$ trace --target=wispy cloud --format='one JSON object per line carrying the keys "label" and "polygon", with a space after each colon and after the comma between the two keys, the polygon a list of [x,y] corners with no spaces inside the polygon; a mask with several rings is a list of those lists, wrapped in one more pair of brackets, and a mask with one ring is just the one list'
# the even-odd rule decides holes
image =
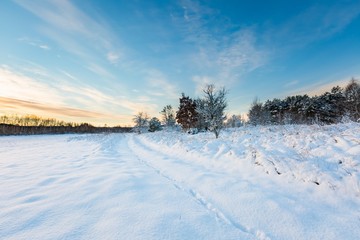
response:
{"label": "wispy cloud", "polygon": [[31,38],[25,37],[20,37],[22,38],[18,38],[17,40],[24,43],[28,44],[32,46],[37,47],[44,50],[50,50],[51,48],[46,44],[40,41],[29,39]]}
{"label": "wispy cloud", "polygon": [[212,81],[216,84],[230,86],[242,79],[243,76],[256,70],[263,66],[267,65],[274,56],[285,49],[304,46],[308,44],[334,35],[340,32],[356,18],[360,16],[360,2],[349,4],[339,2],[333,5],[327,4],[323,5],[315,4],[282,24],[261,32],[256,26],[237,26],[232,24],[230,20],[222,17],[220,13],[201,4],[200,2],[191,0],[184,0],[180,2],[183,11],[182,15],[173,17],[174,22],[178,25],[181,32],[185,37],[185,41],[194,45],[194,53],[192,56],[192,61],[196,67],[194,71],[193,81],[197,84],[196,89],[198,90],[202,84]]}
{"label": "wispy cloud", "polygon": [[161,97],[164,97],[170,99],[177,99],[179,95],[179,91],[177,88],[175,83],[168,80],[164,73],[163,74],[160,70],[154,69],[148,69],[146,75],[147,73],[146,80],[148,85],[150,89],[146,92],[150,95]]}
{"label": "wispy cloud", "polygon": [[334,4],[324,4],[326,5],[315,4],[287,21],[284,24],[270,28],[266,34],[268,39],[274,44],[281,44],[283,48],[294,47],[300,47],[319,40],[330,37],[340,32],[356,18],[360,15],[360,4],[358,1],[353,3],[340,1]]}
{"label": "wispy cloud", "polygon": [[294,86],[298,84],[300,82],[297,80],[292,80],[294,81],[290,81],[286,83],[285,83],[283,87],[285,88],[289,88]]}
{"label": "wispy cloud", "polygon": [[17,99],[0,97],[0,102],[3,107],[3,108],[18,109],[22,110],[26,109],[31,110],[38,110],[43,112],[47,114],[47,115],[51,114],[58,115],[73,117],[88,118],[92,118],[109,117],[109,115],[104,114],[95,112],[78,109],[65,107],[55,106],[53,106],[37,102],[21,100]]}
{"label": "wispy cloud", "polygon": [[[192,80],[195,82],[196,86],[196,94],[200,95],[201,94],[203,93],[203,90],[206,85],[213,84],[216,82],[216,79],[214,79],[208,76],[193,76]],[[219,84],[219,82],[216,83]]]}
{"label": "wispy cloud", "polygon": [[[48,115],[54,113],[66,116],[71,116],[75,117],[77,113],[81,114],[77,117],[86,117],[85,113],[89,113],[88,117],[104,117],[103,122],[112,115],[114,119],[122,119],[126,116],[127,122],[131,122],[131,116],[139,111],[146,111],[152,114],[156,114],[158,112],[156,104],[149,103],[145,98],[130,100],[122,96],[113,96],[87,85],[73,85],[66,81],[57,81],[56,83],[48,84],[31,77],[25,75],[7,66],[0,66],[0,97],[13,100],[7,100],[7,107],[10,103],[13,109],[17,108],[22,109],[26,107],[27,110],[32,109],[36,111],[49,111]],[[71,74],[62,70],[61,72],[67,77],[77,79]],[[89,115],[93,113],[96,115]]]}
{"label": "wispy cloud", "polygon": [[11,68],[4,66],[0,67],[0,81],[1,85],[0,92],[0,96],[5,97],[12,98],[16,98],[20,97],[24,100],[31,101],[39,99],[45,103],[51,104],[62,105],[63,103],[63,97],[60,97],[56,90],[50,87],[48,84],[37,81],[32,78],[19,73],[15,73]]}
{"label": "wispy cloud", "polygon": [[[184,36],[185,41],[195,45],[195,54],[192,54],[192,62],[196,67],[193,79],[195,83],[203,83],[205,79],[213,79],[217,83],[224,85],[231,85],[240,79],[243,75],[253,71],[267,63],[268,59],[268,52],[259,46],[254,29],[249,27],[234,27],[227,19],[223,17],[215,10],[202,5],[198,1],[185,0],[180,2],[183,9],[183,16],[173,18]],[[201,86],[196,86],[197,89]]]}
{"label": "wispy cloud", "polygon": [[107,57],[108,61],[113,64],[116,64],[120,58],[120,55],[114,52],[108,52]]}
{"label": "wispy cloud", "polygon": [[[116,36],[112,33],[111,28],[107,26],[107,24],[99,18],[95,19],[89,16],[82,11],[73,3],[67,0],[58,1],[54,0],[44,2],[37,0],[31,1],[15,0],[16,3],[43,20],[43,25],[40,29],[59,44],[66,50],[83,58],[90,58],[92,54],[86,47],[90,48],[92,51],[96,50],[106,59],[111,63],[118,61],[121,55],[121,48],[119,45],[119,41]],[[40,45],[45,49],[47,45]],[[84,39],[85,41],[79,41],[79,39]]]}
{"label": "wispy cloud", "polygon": [[61,106],[54,106],[32,101],[28,101],[17,99],[9,98],[5,98],[0,96],[0,104],[2,107],[0,111],[0,114],[10,114],[14,113],[23,115],[28,114],[37,114],[44,117],[58,118],[66,121],[79,122],[85,122],[100,125],[106,123],[110,126],[113,126],[121,124],[124,125],[128,125],[131,121],[132,116],[128,115],[105,113],[74,108],[65,107]]}
{"label": "wispy cloud", "polygon": [[207,24],[212,20],[213,20],[216,13],[214,10],[204,5],[201,5],[198,1],[192,0],[183,0],[179,2],[183,10],[183,14],[179,17],[174,17],[175,22],[183,33],[185,37],[185,41],[192,42],[204,42],[210,40],[211,34],[208,30]]}
{"label": "wispy cloud", "polygon": [[239,77],[241,74],[253,71],[263,65],[267,62],[267,53],[265,50],[261,50],[256,44],[256,37],[254,32],[250,29],[242,29],[237,31],[230,35],[229,39],[223,39],[222,44],[222,48],[218,52],[217,60],[217,64],[221,70],[221,76],[230,78],[232,81],[231,77]]}
{"label": "wispy cloud", "polygon": [[301,88],[292,89],[287,92],[285,96],[298,95],[302,95],[306,94],[310,96],[320,95],[328,91],[329,92],[332,88],[336,86],[345,87],[349,82],[352,77],[348,76],[341,79],[333,80],[325,80],[319,81]]}
{"label": "wispy cloud", "polygon": [[71,80],[78,81],[78,78],[69,73],[64,70],[60,70],[62,69],[58,70],[67,77],[71,79]]}
{"label": "wispy cloud", "polygon": [[100,65],[96,64],[97,63],[90,62],[86,68],[92,72],[98,75],[99,76],[104,77],[106,79],[113,79],[116,77],[106,69]]}

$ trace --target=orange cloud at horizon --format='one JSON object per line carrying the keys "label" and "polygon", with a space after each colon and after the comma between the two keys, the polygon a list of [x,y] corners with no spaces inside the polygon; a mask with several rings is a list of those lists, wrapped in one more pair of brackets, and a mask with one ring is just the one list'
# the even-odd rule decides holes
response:
{"label": "orange cloud at horizon", "polygon": [[35,114],[43,117],[58,118],[65,121],[76,122],[85,122],[96,125],[102,125],[106,124],[110,126],[123,125],[121,126],[130,125],[131,120],[132,116],[122,115],[122,116],[106,114],[102,113],[79,109],[67,107],[46,105],[41,103],[12,98],[2,97],[0,95],[0,114],[17,114],[22,115],[31,114]]}

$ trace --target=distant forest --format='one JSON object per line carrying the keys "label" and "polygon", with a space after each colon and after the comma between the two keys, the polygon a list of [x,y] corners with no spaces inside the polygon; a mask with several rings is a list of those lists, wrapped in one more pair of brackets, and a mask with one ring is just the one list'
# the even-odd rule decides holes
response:
{"label": "distant forest", "polygon": [[260,102],[259,100],[255,99],[251,106],[248,114],[249,124],[256,125],[283,124],[333,124],[346,121],[351,121],[360,122],[360,84],[353,78],[344,89],[338,86],[332,88],[330,92],[326,92],[319,96],[310,97],[307,95],[302,95],[290,96],[283,99],[278,99],[268,100],[264,103]]}
{"label": "distant forest", "polygon": [[46,134],[56,134],[79,133],[98,133],[129,132],[133,128],[125,127],[95,127],[90,124],[86,123],[77,123],[61,121],[53,118],[44,118],[34,115],[27,115],[23,116],[13,115],[5,115],[0,117],[0,135],[23,135]]}

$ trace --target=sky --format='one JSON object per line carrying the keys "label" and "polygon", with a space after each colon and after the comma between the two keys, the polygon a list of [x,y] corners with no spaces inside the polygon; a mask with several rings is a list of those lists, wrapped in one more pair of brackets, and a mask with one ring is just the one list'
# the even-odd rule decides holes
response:
{"label": "sky", "polygon": [[202,97],[202,90],[206,84],[213,84],[217,87],[226,87],[228,103],[227,114],[246,115],[255,96],[262,101],[299,94],[319,95],[337,85],[344,86],[353,77],[360,78],[360,1],[322,0],[283,1],[199,0],[133,0],[102,1],[39,0],[2,0],[0,4],[0,114],[33,114],[75,122],[87,122],[99,126],[132,125],[132,117],[139,112],[147,112],[150,117],[160,117],[159,113],[165,105],[171,104],[176,111],[182,92],[193,98]]}

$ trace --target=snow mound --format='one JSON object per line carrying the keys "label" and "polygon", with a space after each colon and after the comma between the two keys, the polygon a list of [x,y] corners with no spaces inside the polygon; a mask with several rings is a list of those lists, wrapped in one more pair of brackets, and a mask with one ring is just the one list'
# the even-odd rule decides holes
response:
{"label": "snow mound", "polygon": [[315,184],[321,188],[327,188],[339,194],[350,195],[360,198],[360,123],[348,123],[328,126],[309,125],[262,126],[254,127],[246,127],[234,129],[228,129],[223,132],[219,139],[215,139],[212,133],[200,133],[196,135],[188,135],[175,132],[160,132],[153,134],[146,134],[139,137],[143,145],[149,146],[154,150],[190,161],[195,161],[202,165],[231,173],[237,172],[241,174],[252,165],[260,169],[266,174],[276,176],[287,182],[296,181]]}

